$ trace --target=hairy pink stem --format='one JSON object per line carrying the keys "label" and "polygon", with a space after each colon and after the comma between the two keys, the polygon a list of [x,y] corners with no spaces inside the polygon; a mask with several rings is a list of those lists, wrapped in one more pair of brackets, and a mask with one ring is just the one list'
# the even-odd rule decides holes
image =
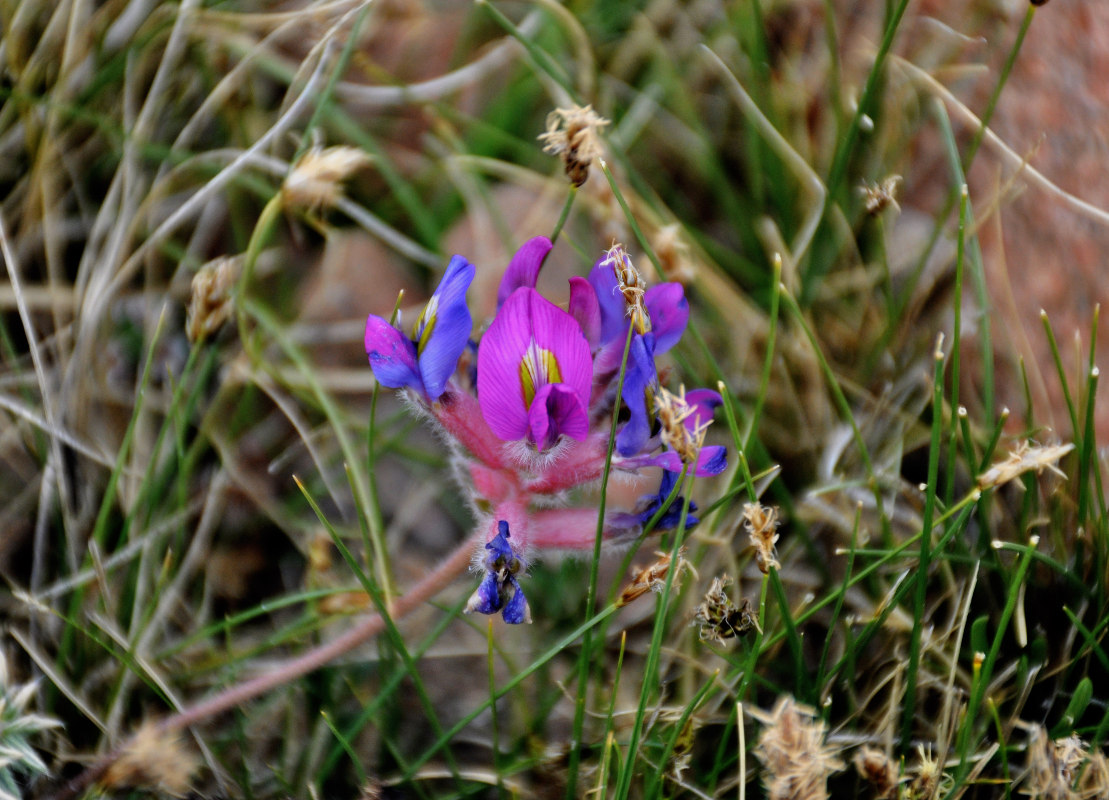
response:
{"label": "hairy pink stem", "polygon": [[[376,636],[385,628],[385,620],[380,614],[373,614],[342,635],[299,656],[292,658],[262,674],[220,692],[156,723],[156,730],[160,732],[178,731],[233,708],[314,671]],[[447,586],[453,578],[465,571],[471,562],[475,541],[469,537],[438,566],[402,596],[389,604],[387,611],[391,619],[401,619]],[[49,800],[70,800],[103,776],[112,763],[128,748],[129,742],[105,756],[58,790]]]}
{"label": "hairy pink stem", "polygon": [[494,469],[500,469],[506,466],[503,454],[504,443],[489,428],[484,419],[477,399],[468,393],[449,386],[447,391],[432,405],[431,412],[448,433],[484,464]]}

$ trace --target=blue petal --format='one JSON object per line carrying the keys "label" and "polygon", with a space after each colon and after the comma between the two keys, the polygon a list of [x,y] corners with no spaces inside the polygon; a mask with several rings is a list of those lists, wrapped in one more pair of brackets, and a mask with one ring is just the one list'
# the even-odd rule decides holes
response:
{"label": "blue petal", "polygon": [[475,267],[459,255],[452,257],[444,276],[429,303],[429,318],[424,320],[424,326],[433,325],[431,331],[419,357],[419,368],[428,399],[434,401],[442,394],[449,379],[454,373],[459,359],[468,342],[473,325],[465,297],[467,290],[475,275]]}
{"label": "blue petal", "polygon": [[600,344],[605,344],[616,339],[627,331],[626,304],[611,265],[603,263],[604,256],[595,265],[587,277],[595,292],[600,309],[601,321]]}
{"label": "blue petal", "polygon": [[632,338],[622,392],[622,398],[629,410],[630,418],[618,434],[616,440],[616,448],[620,455],[627,457],[634,455],[643,449],[650,437],[652,410],[647,408],[646,390],[655,384],[657,378],[654,361],[654,338],[652,333],[642,335],[636,334]]}
{"label": "blue petal", "polygon": [[717,475],[727,467],[726,448],[718,445],[703,447],[698,455],[695,474],[699,476],[706,476]]}
{"label": "blue petal", "polygon": [[471,597],[467,605],[466,611],[487,614],[493,614],[502,609],[503,603],[496,572],[487,572],[478,588]]}
{"label": "blue petal", "polygon": [[507,580],[513,591],[511,597],[505,605],[503,611],[503,619],[510,624],[518,624],[530,622],[530,615],[525,595],[516,578],[511,577]]}
{"label": "blue petal", "polygon": [[383,385],[393,388],[413,387],[426,397],[427,395],[416,359],[416,349],[412,342],[381,317],[370,315],[367,320],[364,340],[367,355],[377,381]]}
{"label": "blue petal", "polygon": [[486,563],[490,564],[498,557],[502,557],[508,560],[516,556],[507,540],[510,536],[508,522],[501,519],[498,523],[498,534],[485,545],[485,549],[491,551],[489,556],[486,557]]}
{"label": "blue petal", "polygon": [[[658,494],[652,497],[650,502],[639,516],[640,523],[645,525],[663,505],[673,489],[677,477],[669,471],[663,471]],[[680,523],[684,500],[683,496],[678,495],[654,527],[658,530],[667,530],[677,527]],[[700,520],[693,514],[697,509],[697,504],[691,500],[686,518],[686,529],[692,529]]]}
{"label": "blue petal", "polygon": [[669,350],[681,337],[687,325],[689,317],[689,306],[681,284],[672,282],[654,286],[646,291],[644,301],[650,318],[652,331],[656,338],[656,354],[661,354]]}

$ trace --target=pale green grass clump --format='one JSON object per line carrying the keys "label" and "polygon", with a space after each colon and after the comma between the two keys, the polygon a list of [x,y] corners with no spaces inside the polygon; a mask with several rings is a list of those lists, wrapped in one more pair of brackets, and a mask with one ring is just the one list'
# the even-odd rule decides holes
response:
{"label": "pale green grass clump", "polygon": [[[983,1],[933,25],[900,0],[858,12],[836,2],[443,4],[334,2],[264,11],[250,4],[19,3],[4,5],[1,242],[7,277],[0,284],[0,563],[5,651],[14,674],[39,677],[0,713],[0,792],[46,797],[200,792],[203,797],[716,796],[957,798],[1106,796],[1109,534],[1094,420],[1098,372],[1091,344],[1074,375],[1044,317],[1055,364],[1033,366],[1062,382],[1069,430],[1046,430],[1021,364],[1002,382],[980,228],[1004,219],[1004,196],[966,190],[971,162],[989,157],[1019,180],[1021,158],[985,130],[1036,11],[1000,17]],[[508,254],[527,237],[558,233],[551,271],[579,275],[614,240],[625,243],[652,280],[682,280],[692,303],[692,325],[672,359],[670,385],[719,385],[726,401],[708,440],[729,446],[729,471],[695,484],[700,526],[646,539],[620,560],[539,564],[529,577],[534,625],[509,627],[460,615],[473,586],[457,547],[471,526],[440,446],[388,391],[378,392],[360,346],[365,316],[415,304],[456,251],[479,266],[470,302],[487,315]],[[539,140],[550,111],[588,105],[609,121],[587,180],[575,189]],[[992,70],[975,70],[967,38],[986,29],[1008,44]]]}

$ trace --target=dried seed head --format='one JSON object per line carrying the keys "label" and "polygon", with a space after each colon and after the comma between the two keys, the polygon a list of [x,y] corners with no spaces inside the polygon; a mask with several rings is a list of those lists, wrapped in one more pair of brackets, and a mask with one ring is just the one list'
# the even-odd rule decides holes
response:
{"label": "dried seed head", "polygon": [[660,437],[662,442],[676,452],[685,464],[690,465],[696,464],[699,452],[703,446],[707,429],[711,423],[711,419],[687,425],[687,420],[696,413],[697,408],[686,401],[684,384],[676,395],[664,388],[660,388],[654,398],[657,417],[661,426]]}
{"label": "dried seed head", "polygon": [[202,266],[194,276],[191,284],[192,290],[186,324],[186,332],[190,342],[197,342],[215,333],[229,318],[233,310],[232,299],[232,289],[237,281],[241,268],[242,256],[218,258]]}
{"label": "dried seed head", "polygon": [[754,753],[765,768],[764,780],[770,800],[825,800],[828,796],[826,781],[829,775],[844,768],[844,764],[838,757],[836,749],[825,744],[825,727],[813,709],[798,705],[790,696],[782,696],[770,714],[757,711],[750,712],[765,725]]}
{"label": "dried seed head", "polygon": [[282,187],[282,198],[287,209],[305,209],[317,211],[335,206],[341,195],[340,184],[358,170],[372,163],[369,156],[357,148],[346,146],[338,146],[326,148],[315,146],[306,151],[291,170]]}
{"label": "dried seed head", "polygon": [[900,214],[900,207],[896,200],[896,191],[903,178],[899,175],[893,175],[878,183],[872,183],[864,182],[861,188],[864,195],[864,202],[867,213],[873,216],[880,214],[888,207],[892,207]]}
{"label": "dried seed head", "polygon": [[[671,566],[671,558],[669,553],[656,551],[657,560],[644,568],[638,568],[631,581],[624,589],[616,602],[616,607],[623,607],[649,591],[662,592]],[[680,580],[684,571],[689,570],[696,578],[697,572],[685,558],[686,548],[680,547],[677,554],[677,566],[673,581],[675,583]]]}
{"label": "dried seed head", "polygon": [[609,249],[601,261],[601,265],[611,267],[617,281],[618,287],[625,301],[627,312],[637,333],[644,334],[651,330],[651,323],[644,301],[647,286],[643,278],[632,262],[623,245],[615,242]]}
{"label": "dried seed head", "polygon": [[1075,448],[1073,443],[1042,447],[1032,445],[1027,441],[1021,441],[1005,460],[994,465],[977,478],[979,488],[984,490],[1004,484],[1026,472],[1035,470],[1039,475],[1046,469],[1065,479],[1066,475],[1056,465],[1061,458]]}
{"label": "dried seed head", "polygon": [[544,151],[562,157],[566,174],[575,187],[582,186],[587,181],[590,163],[601,156],[599,131],[610,122],[596,114],[590,106],[583,107],[573,106],[567,109],[557,109],[549,114],[546,121],[546,131],[537,138],[544,143]]}
{"label": "dried seed head", "polygon": [[689,260],[689,246],[682,238],[680,224],[674,223],[663,227],[658,230],[654,240],[654,249],[664,274],[668,280],[687,285],[694,279],[694,269]]}
{"label": "dried seed head", "polygon": [[952,783],[954,779],[942,770],[942,764],[932,757],[931,746],[917,745],[917,762],[906,771],[911,778],[907,796],[913,800],[921,800],[934,797]]}
{"label": "dried seed head", "polygon": [[1043,726],[1034,726],[1027,751],[1028,775],[1020,793],[1048,800],[1088,800],[1106,797],[1109,790],[1109,766],[1103,753],[1096,751],[1091,753],[1087,744],[1076,735],[1050,741]]}
{"label": "dried seed head", "polygon": [[711,641],[722,645],[729,639],[743,636],[751,629],[762,630],[759,626],[757,616],[751,609],[749,600],[743,599],[741,606],[737,608],[726,591],[727,586],[732,583],[731,576],[724,575],[714,579],[702,602],[695,612],[694,624],[699,625],[699,638],[703,641]]}
{"label": "dried seed head", "polygon": [[758,567],[764,574],[768,574],[771,568],[780,569],[780,564],[777,559],[775,545],[779,537],[777,533],[778,521],[778,513],[776,508],[764,507],[757,503],[749,503],[744,506],[744,523],[755,551]]}
{"label": "dried seed head", "polygon": [[154,723],[146,723],[136,733],[127,744],[120,755],[110,766],[101,780],[101,785],[106,789],[113,790],[136,787],[153,788],[176,797],[182,797],[189,793],[189,780],[196,767],[195,759],[183,746],[177,733],[159,730]]}
{"label": "dried seed head", "polygon": [[878,749],[864,746],[855,754],[854,763],[860,776],[870,783],[878,800],[887,800],[896,796],[899,777],[897,764],[885,753]]}

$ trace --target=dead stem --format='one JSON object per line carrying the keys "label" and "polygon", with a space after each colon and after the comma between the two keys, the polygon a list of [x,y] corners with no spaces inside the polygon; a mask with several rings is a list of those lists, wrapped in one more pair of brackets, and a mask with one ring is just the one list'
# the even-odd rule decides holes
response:
{"label": "dead stem", "polygon": [[[154,730],[159,733],[176,732],[231,709],[312,672],[378,635],[385,628],[384,619],[380,614],[374,614],[341,636],[261,674],[218,693],[154,724]],[[437,567],[407,592],[389,605],[388,614],[392,620],[403,618],[444,588],[470,565],[475,541],[468,537]],[[59,789],[47,800],[71,800],[103,776],[129,745],[129,741],[113,750]]]}

